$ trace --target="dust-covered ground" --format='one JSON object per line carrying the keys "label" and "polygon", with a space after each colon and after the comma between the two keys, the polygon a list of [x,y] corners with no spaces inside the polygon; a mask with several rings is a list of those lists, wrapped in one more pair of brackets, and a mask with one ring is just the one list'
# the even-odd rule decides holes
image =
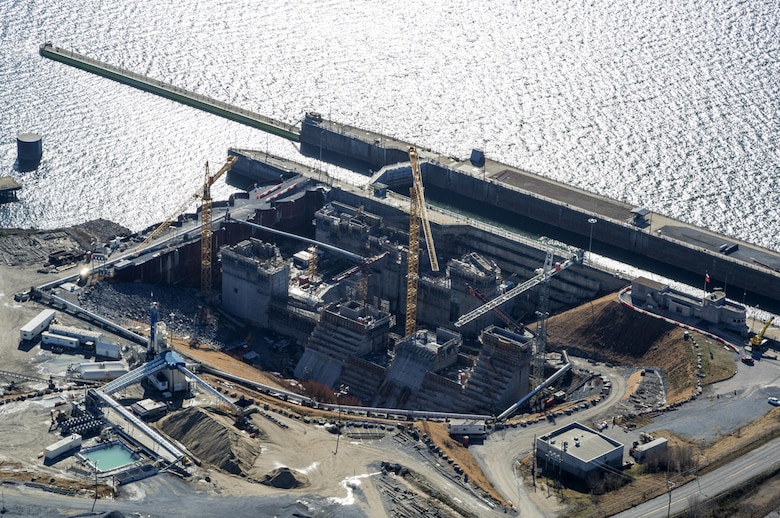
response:
{"label": "dust-covered ground", "polygon": [[[389,512],[395,495],[405,494],[411,509],[427,500],[415,495],[415,489],[382,469],[382,460],[400,463],[426,476],[442,493],[456,495],[477,516],[493,515],[493,511],[471,497],[449,472],[431,470],[430,463],[420,459],[417,443],[390,431],[371,439],[338,438],[316,422],[304,423],[299,414],[255,413],[249,418],[261,432],[254,437],[234,427],[230,417],[199,409],[186,408],[160,421],[159,426],[191,451],[201,465],[194,468],[190,482],[171,482],[166,474],[122,488],[116,501],[118,507],[135,500],[157,502],[160,511],[171,510],[159,488],[173,489],[189,502],[214,502],[214,509],[232,509],[234,516],[250,515],[243,512],[252,505],[246,498],[271,499],[283,494],[285,505],[303,501],[320,503],[300,511],[301,516],[322,515],[311,510],[329,508],[332,515],[372,516]],[[600,361],[637,366],[634,377],[639,378],[639,367],[657,369],[668,401],[682,401],[695,392],[695,350],[683,340],[681,329],[625,309],[612,295],[549,319],[550,346]],[[120,285],[101,283],[75,294],[78,303],[112,320],[146,322],[152,298],[160,303],[160,317],[175,334],[223,344],[230,338],[220,335],[212,319],[204,318],[195,292],[140,284]],[[776,367],[768,360],[752,370],[739,366],[746,375],[716,386],[693,403],[704,406],[698,412],[692,403],[656,418],[653,429],[672,429],[676,425],[711,429],[714,439],[766,411],[766,395],[780,395],[777,381],[769,378]],[[41,254],[25,266],[0,266],[0,369],[42,376],[60,371],[67,359],[36,347],[19,345],[18,329],[42,309],[36,303],[15,303],[12,294],[53,279],[36,271]],[[0,461],[6,469],[35,472],[35,477],[69,477],[83,485],[87,476],[77,465],[67,463],[50,467],[41,466],[37,453],[58,438],[49,431],[49,404],[41,399],[10,403],[0,410],[0,435],[13,438],[0,445]],[[643,375],[645,385],[634,383],[625,412],[652,407],[662,396]],[[733,400],[733,420],[722,419],[718,411]],[[11,250],[21,242],[0,239],[0,250]],[[690,407],[695,418],[683,420]],[[295,487],[282,490],[277,486],[289,484]],[[190,351],[195,355],[208,349]]]}
{"label": "dust-covered ground", "polygon": [[[96,511],[142,512],[149,516],[201,516],[204,509],[229,516],[372,516],[389,514],[392,508],[419,509],[437,516],[457,516],[444,505],[419,494],[404,478],[382,469],[382,462],[398,463],[419,474],[431,469],[417,454],[412,440],[397,441],[398,430],[392,427],[373,438],[340,437],[325,430],[317,421],[303,422],[300,414],[272,410],[251,415],[252,424],[262,432],[253,437],[234,426],[232,417],[184,407],[179,418],[175,412],[168,418],[177,431],[201,427],[191,438],[168,430],[191,450],[202,466],[191,466],[193,475],[185,482],[165,473],[120,488],[115,500],[98,499]],[[39,456],[43,449],[61,438],[51,426],[52,396],[62,396],[66,400],[83,398],[84,389],[11,401],[0,406],[0,476],[5,482],[6,507],[13,516],[58,516],[90,511],[94,473],[70,456],[47,467]],[[48,379],[48,374],[62,375],[68,364],[87,360],[82,356],[55,354],[35,344],[20,344],[19,329],[45,307],[33,302],[15,302],[13,295],[52,280],[52,274],[39,273],[37,259],[31,264],[13,267],[0,263],[0,370]],[[81,302],[107,318],[147,321],[150,297],[147,285],[112,285],[104,283],[82,295]],[[197,322],[198,307],[194,297],[182,296],[180,290],[154,287],[154,298],[160,302],[161,318],[183,336],[200,329],[208,338],[209,320],[205,326]],[[446,476],[436,473],[426,475],[434,487],[445,488],[459,496],[473,516],[494,514],[480,499],[474,499],[468,488],[451,485],[455,472]],[[18,383],[25,394],[45,389],[46,381]],[[84,328],[92,326],[58,311],[58,320]],[[53,485],[73,491],[74,497],[39,490]],[[190,351],[196,353],[214,352],[209,347]]]}
{"label": "dust-covered ground", "polygon": [[68,252],[81,253],[92,250],[97,246],[101,246],[115,238],[125,238],[131,235],[130,230],[107,220],[97,219],[63,229],[49,230],[21,229],[0,229],[0,263],[10,266],[33,266],[42,267],[49,261],[49,255],[61,251]]}

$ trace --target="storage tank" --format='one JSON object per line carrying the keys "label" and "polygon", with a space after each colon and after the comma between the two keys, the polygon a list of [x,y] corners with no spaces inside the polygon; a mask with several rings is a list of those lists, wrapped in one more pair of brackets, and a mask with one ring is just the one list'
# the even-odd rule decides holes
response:
{"label": "storage tank", "polygon": [[87,380],[113,380],[127,373],[129,369],[120,361],[115,362],[101,362],[93,363],[91,362],[79,364],[78,369],[81,378]]}
{"label": "storage tank", "polygon": [[34,169],[39,164],[42,157],[42,136],[35,133],[20,133],[17,137],[17,149],[18,161],[20,169]]}

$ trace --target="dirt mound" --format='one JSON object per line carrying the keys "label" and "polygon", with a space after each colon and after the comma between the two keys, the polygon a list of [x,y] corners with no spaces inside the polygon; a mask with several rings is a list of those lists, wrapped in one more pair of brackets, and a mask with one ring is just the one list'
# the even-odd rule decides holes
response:
{"label": "dirt mound", "polygon": [[617,294],[611,294],[548,319],[548,343],[551,348],[561,349],[600,361],[624,365],[651,366],[662,369],[666,376],[668,384],[667,403],[683,399],[691,394],[695,385],[694,354],[689,342],[683,340],[683,329],[653,317],[644,315],[622,305],[617,298]]}
{"label": "dirt mound", "polygon": [[291,489],[307,485],[309,482],[307,477],[303,474],[286,467],[280,467],[268,473],[259,480],[262,484],[282,489]]}
{"label": "dirt mound", "polygon": [[181,411],[171,414],[158,422],[157,426],[167,434],[182,443],[198,458],[232,474],[247,474],[252,467],[256,458],[260,452],[260,446],[252,439],[240,433],[233,425],[233,418],[216,408],[190,407]]}
{"label": "dirt mound", "polygon": [[125,237],[131,235],[131,231],[127,228],[111,221],[100,218],[82,223],[65,229],[73,239],[77,241],[84,250],[91,250],[93,242],[100,245],[116,237]]}
{"label": "dirt mound", "polygon": [[598,359],[633,363],[644,356],[669,333],[678,330],[676,326],[655,318],[646,316],[622,305],[617,299],[617,294],[611,294],[548,319],[548,339],[550,344],[556,347],[577,349],[586,351]]}

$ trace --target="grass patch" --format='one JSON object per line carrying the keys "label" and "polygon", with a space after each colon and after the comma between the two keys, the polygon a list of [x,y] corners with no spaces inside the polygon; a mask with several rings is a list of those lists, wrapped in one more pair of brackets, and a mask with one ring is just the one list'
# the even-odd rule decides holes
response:
{"label": "grass patch", "polygon": [[733,357],[734,353],[729,349],[725,348],[722,344],[715,342],[701,335],[696,335],[696,341],[699,346],[698,352],[702,354],[702,370],[705,375],[701,380],[701,385],[708,385],[725,380],[731,377],[736,373],[736,369]]}

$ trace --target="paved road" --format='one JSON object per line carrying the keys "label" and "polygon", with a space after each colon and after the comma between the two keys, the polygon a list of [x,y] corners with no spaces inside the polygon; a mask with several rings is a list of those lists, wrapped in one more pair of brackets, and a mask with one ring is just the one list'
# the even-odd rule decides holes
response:
{"label": "paved road", "polygon": [[672,514],[678,513],[687,509],[695,498],[707,499],[780,465],[780,439],[776,439],[763,446],[740,457],[728,465],[699,477],[698,483],[694,481],[680,487],[676,487],[672,489],[671,505],[668,495],[662,495],[617,515],[622,518],[650,518],[667,516],[670,509]]}
{"label": "paved road", "polygon": [[[767,403],[767,396],[780,396],[780,361],[764,358],[752,368],[737,362],[737,376],[706,389],[702,397],[681,407],[678,411],[662,414],[643,430],[648,431],[664,429],[694,438],[712,440],[763,415],[772,408]],[[553,424],[547,422],[491,434],[484,445],[473,446],[472,451],[499,492],[514,503],[523,516],[551,517],[557,515],[555,504],[549,505],[544,502],[546,495],[522,484],[521,479],[513,470],[516,460],[532,452],[534,436],[539,436],[572,421],[586,422],[611,415],[610,409],[616,404],[625,390],[625,380],[618,369],[599,368],[612,381],[613,389],[609,397],[593,408],[560,418]],[[730,488],[780,463],[780,438],[765,446],[741,457],[727,466],[701,477],[698,484],[694,482],[672,489],[672,512],[681,512],[689,506],[693,497],[705,499]],[[625,512],[619,516],[665,516],[669,502],[667,494]],[[631,434],[621,438],[622,433],[612,434],[613,430],[607,430],[608,434],[628,445],[633,439]],[[573,359],[580,362],[580,367],[587,368],[581,360]]]}
{"label": "paved road", "polygon": [[[482,445],[474,445],[470,448],[486,475],[493,483],[498,492],[514,504],[521,516],[553,517],[558,514],[553,507],[546,504],[542,507],[537,500],[544,497],[540,494],[534,496],[534,488],[525,486],[515,472],[516,461],[532,452],[534,439],[570,422],[576,421],[586,424],[594,420],[611,416],[610,408],[618,403],[626,388],[625,378],[622,369],[599,366],[598,371],[609,378],[612,383],[611,393],[596,406],[585,410],[580,410],[569,416],[560,417],[554,423],[545,421],[523,428],[512,428],[492,433]],[[581,368],[595,370],[583,360],[569,357],[574,365]]]}

